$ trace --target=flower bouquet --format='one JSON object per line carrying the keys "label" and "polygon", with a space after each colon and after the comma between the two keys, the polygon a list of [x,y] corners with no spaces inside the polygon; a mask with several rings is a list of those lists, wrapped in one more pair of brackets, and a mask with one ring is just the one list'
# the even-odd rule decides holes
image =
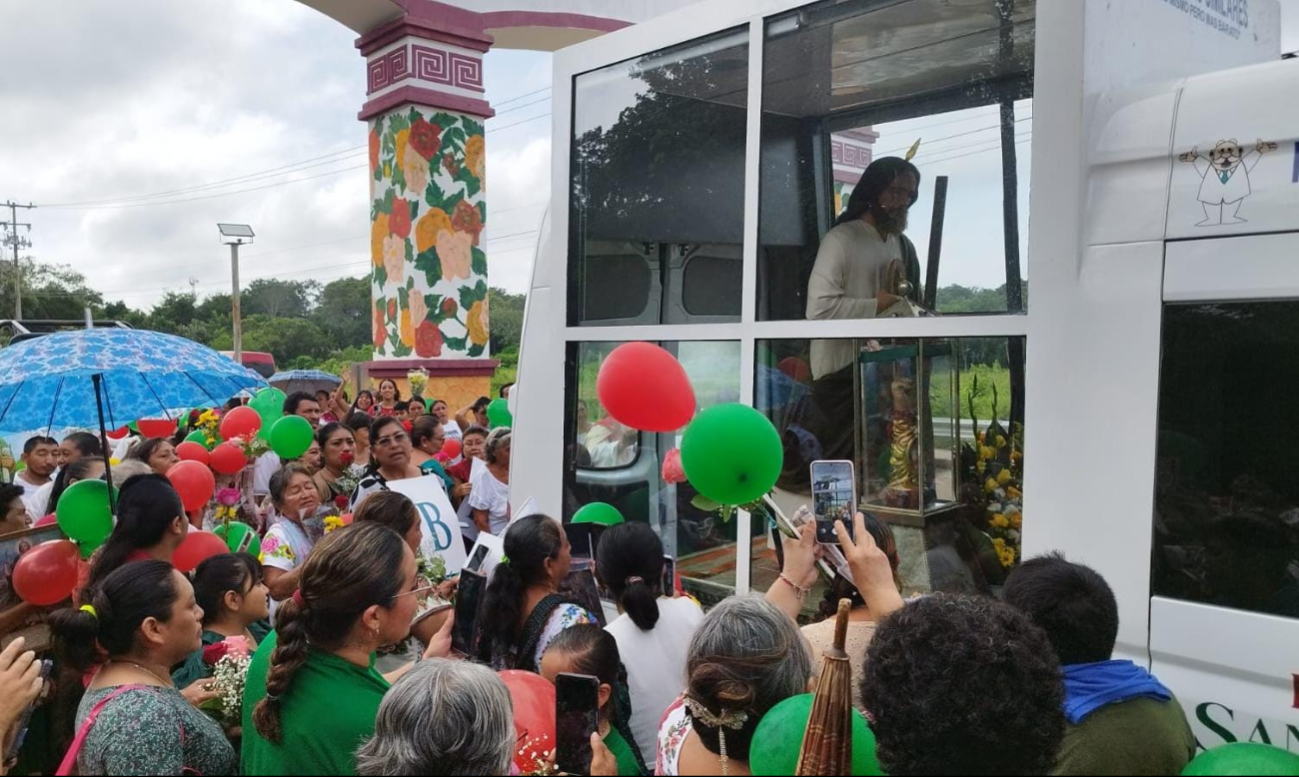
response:
{"label": "flower bouquet", "polygon": [[408,372],[407,376],[413,396],[422,397],[427,386],[429,375],[427,370],[420,368]]}
{"label": "flower bouquet", "polygon": [[253,646],[246,637],[231,637],[207,647],[202,650],[202,661],[213,670],[212,683],[218,695],[200,705],[201,709],[227,729],[240,726],[242,718],[242,703],[245,684]]}
{"label": "flower bouquet", "polygon": [[1023,425],[1016,422],[1009,431],[997,420],[999,401],[996,385],[992,386],[992,418],[982,430],[975,413],[975,400],[979,393],[979,381],[976,375],[967,397],[968,408],[975,435],[974,445],[964,444],[962,458],[965,481],[979,485],[966,492],[969,499],[983,502],[986,524],[981,528],[991,540],[1001,566],[1008,571],[1014,568],[1022,558],[1023,484]]}

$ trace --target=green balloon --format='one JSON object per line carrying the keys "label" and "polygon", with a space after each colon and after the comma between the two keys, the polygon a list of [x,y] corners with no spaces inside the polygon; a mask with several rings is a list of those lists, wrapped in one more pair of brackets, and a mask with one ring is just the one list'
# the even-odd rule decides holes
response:
{"label": "green balloon", "polygon": [[273,451],[283,460],[295,459],[301,456],[310,448],[314,435],[314,430],[306,419],[296,415],[282,417],[274,423],[271,434],[270,444]]}
{"label": "green balloon", "polygon": [[81,544],[83,553],[88,546],[92,550],[102,544],[112,531],[113,523],[108,486],[103,480],[84,480],[71,485],[59,498],[56,512],[58,525],[65,535]]}
{"label": "green balloon", "polygon": [[571,522],[575,524],[591,523],[608,527],[620,524],[625,521],[624,517],[616,508],[609,504],[601,502],[596,502],[585,505],[577,511]]}
{"label": "green balloon", "polygon": [[487,415],[490,427],[493,429],[500,427],[512,427],[513,423],[512,413],[509,410],[507,400],[503,399],[496,399],[491,402],[487,409]]}
{"label": "green balloon", "polygon": [[[763,717],[754,733],[750,747],[750,767],[753,774],[760,776],[790,775],[795,774],[802,743],[813,704],[813,694],[804,694],[786,699],[775,706]],[[852,775],[884,775],[876,757],[876,740],[861,712],[853,710],[853,730]]]}
{"label": "green balloon", "polygon": [[228,524],[216,527],[213,533],[226,541],[227,545],[232,553],[238,553],[245,552],[257,555],[259,551],[261,541],[259,535],[248,525],[237,521],[233,521]]}
{"label": "green balloon", "polygon": [[248,405],[258,413],[262,420],[262,425],[258,433],[259,437],[270,444],[274,424],[284,416],[283,405],[286,399],[284,392],[274,388],[264,388],[257,393]]}
{"label": "green balloon", "polygon": [[210,451],[214,449],[217,444],[209,442],[206,433],[200,430],[197,430],[190,433],[185,440],[187,442],[194,442],[201,445],[205,448]]}
{"label": "green balloon", "polygon": [[721,404],[702,411],[687,428],[680,449],[683,468],[690,483],[706,498],[723,505],[740,505],[752,503],[768,493],[779,478],[783,464],[783,450],[779,434],[769,420],[754,408],[739,404]]}
{"label": "green balloon", "polygon": [[1229,777],[1249,775],[1276,776],[1299,776],[1299,756],[1277,747],[1255,743],[1233,743],[1205,751],[1192,761],[1181,774],[1191,777],[1207,776],[1211,775]]}

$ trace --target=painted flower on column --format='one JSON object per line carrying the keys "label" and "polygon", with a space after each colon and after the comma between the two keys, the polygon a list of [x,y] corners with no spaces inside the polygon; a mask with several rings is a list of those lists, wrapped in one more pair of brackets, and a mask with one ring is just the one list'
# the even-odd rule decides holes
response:
{"label": "painted flower on column", "polygon": [[439,152],[441,128],[435,124],[431,124],[423,118],[419,118],[412,122],[409,133],[411,146],[426,160],[431,160]]}
{"label": "painted flower on column", "polygon": [[413,347],[415,344],[415,328],[413,324],[411,311],[407,308],[400,311],[399,329],[401,342],[408,347]]}
{"label": "painted flower on column", "polygon": [[455,231],[467,233],[472,236],[472,244],[475,246],[479,245],[479,238],[483,228],[482,218],[478,209],[462,199],[455,207],[451,222]]}
{"label": "painted flower on column", "polygon": [[462,279],[469,279],[471,274],[473,239],[470,235],[459,232],[449,232],[444,230],[438,234],[437,243],[437,252],[441,260],[442,277],[447,280]]}
{"label": "painted flower on column", "polygon": [[387,214],[380,214],[372,221],[372,260],[375,267],[382,267],[384,263],[384,240],[390,235],[389,218]]}
{"label": "painted flower on column", "polygon": [[475,303],[469,310],[466,324],[470,341],[477,345],[485,345],[488,341],[489,332],[488,301],[484,299]]}
{"label": "painted flower on column", "polygon": [[417,253],[422,253],[436,246],[439,233],[443,231],[453,231],[451,218],[441,208],[430,208],[420,219],[416,227],[416,241]]}
{"label": "painted flower on column", "polygon": [[428,186],[430,179],[430,170],[428,162],[412,147],[408,147],[401,158],[406,184],[406,188],[409,193],[419,196]]}
{"label": "painted flower on column", "polygon": [[381,139],[378,133],[371,131],[369,134],[369,167],[372,175],[378,169],[380,161]]}
{"label": "painted flower on column", "polygon": [[480,134],[468,138],[465,145],[465,164],[475,176],[481,180],[485,175],[485,137]]}
{"label": "painted flower on column", "polygon": [[384,305],[381,303],[375,306],[372,335],[376,351],[382,349],[387,339],[387,330],[386,326]]}
{"label": "painted flower on column", "polygon": [[406,199],[396,199],[393,204],[393,211],[389,220],[389,227],[392,233],[404,240],[410,236],[412,226],[410,204]]}
{"label": "painted flower on column", "polygon": [[406,243],[404,239],[396,235],[391,235],[383,239],[383,263],[389,282],[401,283],[404,279],[405,257],[405,249]]}
{"label": "painted flower on column", "polygon": [[442,333],[438,326],[432,320],[427,320],[417,328],[415,336],[415,353],[422,358],[436,358],[441,356],[444,340]]}
{"label": "painted flower on column", "polygon": [[418,327],[427,319],[428,313],[427,306],[423,294],[417,291],[409,293],[409,306],[410,316],[414,327]]}
{"label": "painted flower on column", "polygon": [[398,164],[404,164],[409,144],[410,129],[403,129],[395,134],[394,141],[395,152],[394,157]]}

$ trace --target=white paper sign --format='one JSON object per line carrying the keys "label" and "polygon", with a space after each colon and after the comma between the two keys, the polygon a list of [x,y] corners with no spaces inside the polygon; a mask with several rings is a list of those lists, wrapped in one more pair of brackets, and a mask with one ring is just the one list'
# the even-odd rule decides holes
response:
{"label": "white paper sign", "polygon": [[458,573],[466,562],[466,554],[456,513],[436,474],[423,477],[389,482],[389,488],[410,498],[419,512],[422,532],[421,553],[427,558],[439,557],[444,560],[448,574]]}
{"label": "white paper sign", "polygon": [[467,556],[470,560],[482,555],[482,561],[478,566],[477,571],[485,576],[490,581],[493,569],[499,564],[504,554],[503,547],[503,539],[486,533],[480,533],[475,545]]}

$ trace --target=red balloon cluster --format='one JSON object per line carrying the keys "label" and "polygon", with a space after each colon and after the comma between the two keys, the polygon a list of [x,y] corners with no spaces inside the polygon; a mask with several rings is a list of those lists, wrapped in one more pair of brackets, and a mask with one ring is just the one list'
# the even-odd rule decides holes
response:
{"label": "red balloon cluster", "polygon": [[667,351],[653,343],[631,342],[618,347],[603,362],[597,378],[597,395],[604,409],[616,420],[633,429],[654,432],[673,432],[689,424],[696,410],[696,400],[689,380],[681,364]]}
{"label": "red balloon cluster", "polygon": [[240,406],[229,411],[221,420],[219,431],[222,437],[227,440],[237,438],[250,438],[259,432],[262,426],[261,416],[253,408],[246,406]]}
{"label": "red balloon cluster", "polygon": [[52,606],[70,597],[77,583],[80,555],[76,545],[68,540],[57,540],[40,544],[23,554],[15,565],[12,578],[13,589],[23,601],[36,606]]}
{"label": "red balloon cluster", "polygon": [[225,540],[210,532],[198,530],[190,530],[186,537],[177,548],[173,557],[173,566],[182,573],[187,573],[193,570],[204,561],[216,555],[229,554],[230,550]]}
{"label": "red balloon cluster", "polygon": [[177,422],[172,419],[152,419],[137,421],[137,426],[142,436],[146,438],[164,438],[171,437],[176,432],[177,426]]}
{"label": "red balloon cluster", "polygon": [[517,670],[507,670],[497,673],[510,693],[513,705],[516,740],[521,744],[515,753],[515,762],[523,774],[536,771],[537,764],[533,752],[539,754],[544,750],[553,749],[556,735],[556,695],[554,686],[539,675]]}
{"label": "red balloon cluster", "polygon": [[247,466],[248,460],[243,451],[235,444],[228,442],[216,447],[210,454],[210,467],[221,475],[235,475]]}
{"label": "red balloon cluster", "polygon": [[166,475],[179,495],[186,512],[192,512],[202,509],[211,498],[215,490],[215,478],[209,467],[196,461],[183,461],[170,468]]}
{"label": "red balloon cluster", "polygon": [[175,452],[182,461],[193,461],[204,465],[208,465],[210,460],[210,453],[204,446],[196,442],[189,441],[185,441],[176,446]]}

